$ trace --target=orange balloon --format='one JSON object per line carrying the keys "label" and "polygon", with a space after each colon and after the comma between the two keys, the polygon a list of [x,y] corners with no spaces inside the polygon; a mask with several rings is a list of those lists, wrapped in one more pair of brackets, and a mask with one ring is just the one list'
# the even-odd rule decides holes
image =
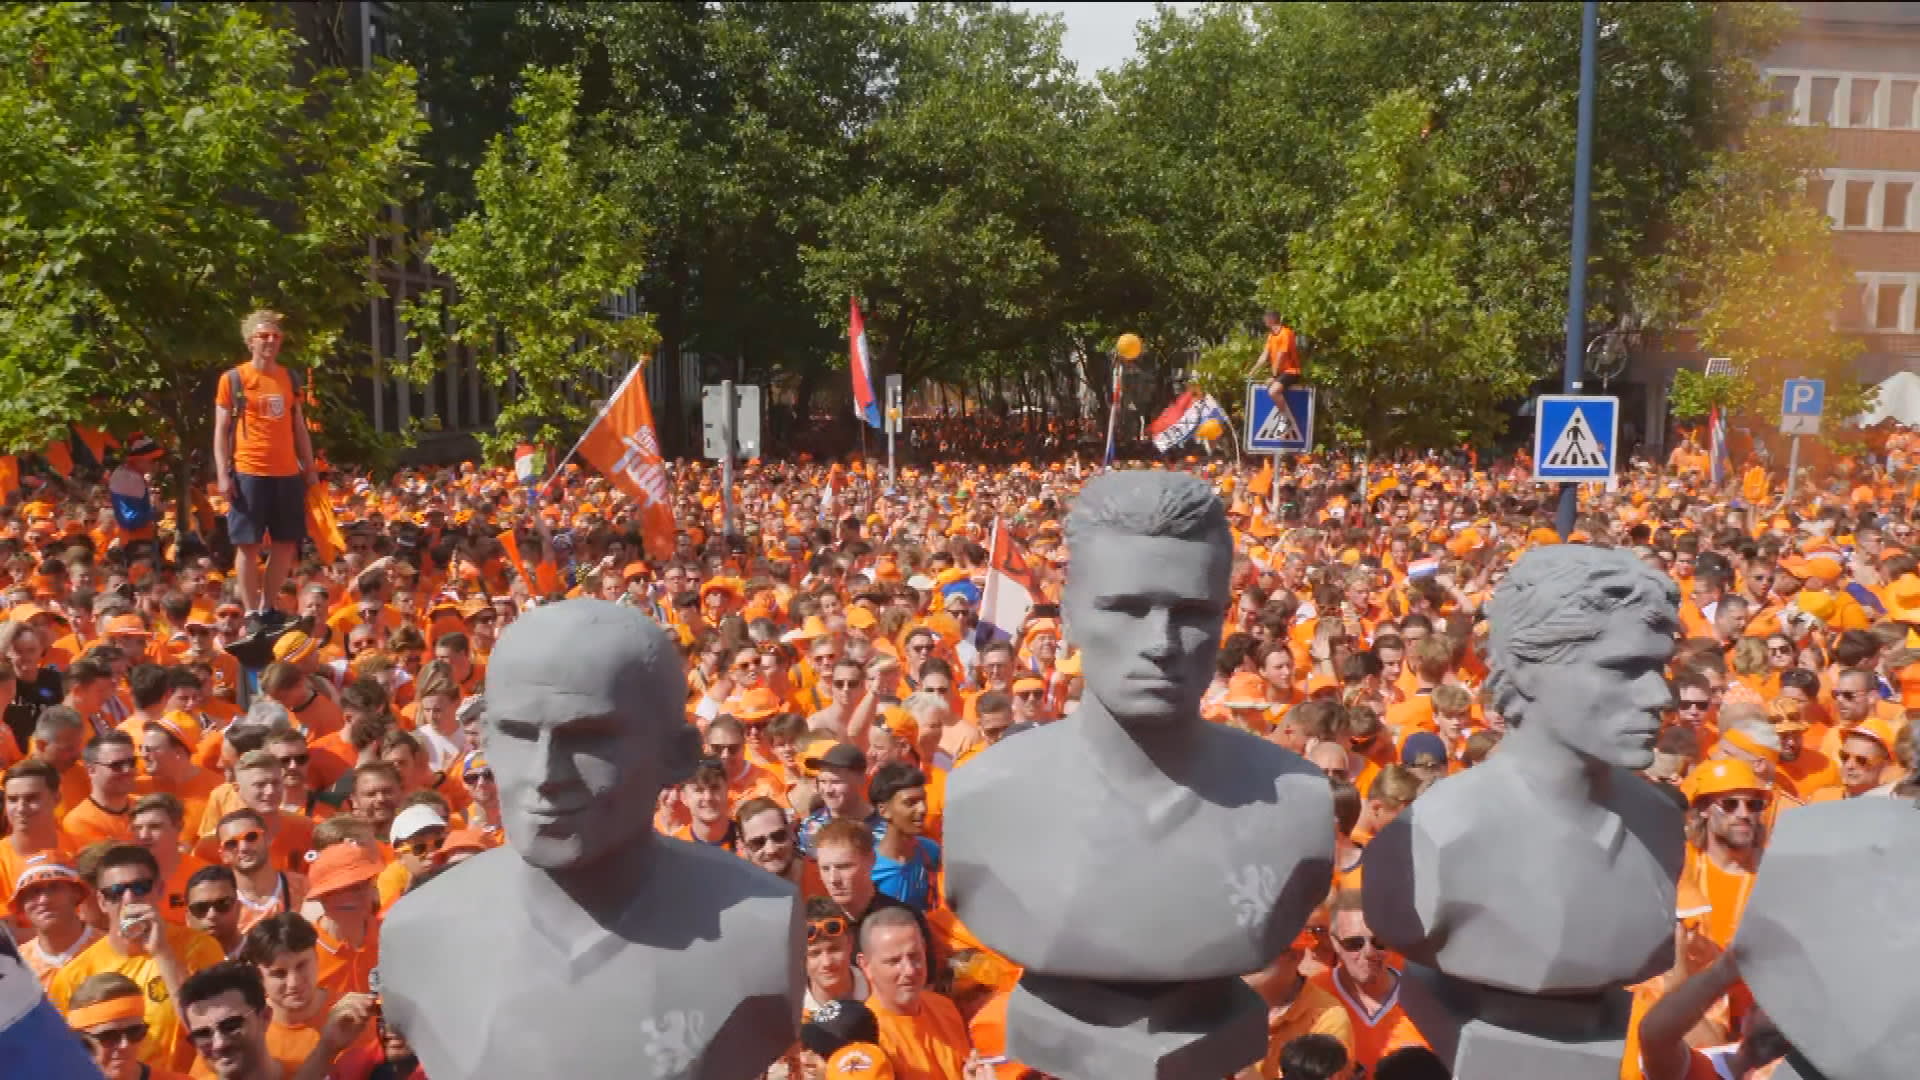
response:
{"label": "orange balloon", "polygon": [[1130,332],[1120,335],[1116,342],[1115,351],[1120,358],[1126,361],[1131,361],[1138,358],[1143,349],[1143,342],[1139,336]]}
{"label": "orange balloon", "polygon": [[1202,440],[1210,441],[1220,438],[1225,432],[1223,424],[1216,418],[1209,418],[1198,425],[1195,431],[1195,435]]}

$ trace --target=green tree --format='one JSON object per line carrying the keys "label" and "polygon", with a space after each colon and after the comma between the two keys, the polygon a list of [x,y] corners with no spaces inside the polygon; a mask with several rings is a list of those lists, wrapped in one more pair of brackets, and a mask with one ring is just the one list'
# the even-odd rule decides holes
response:
{"label": "green tree", "polygon": [[529,69],[515,103],[518,125],[494,138],[473,178],[478,208],[429,242],[428,257],[453,284],[406,305],[404,318],[423,346],[414,353],[412,377],[423,380],[452,344],[470,348],[483,375],[508,393],[493,430],[479,436],[486,453],[498,459],[522,441],[557,444],[584,429],[591,401],[581,377],[594,371],[618,378],[654,339],[650,317],[617,317],[606,308],[610,296],[636,283],[643,266],[644,231],[634,211],[613,188],[604,147],[578,130],[579,81],[573,72]]}
{"label": "green tree", "polygon": [[[403,179],[420,126],[408,68],[379,62],[367,73],[306,66],[296,37],[259,6],[243,4],[142,5],[12,4],[0,12],[0,165],[0,445],[11,451],[39,448],[72,421],[119,432],[146,431],[170,446],[203,454],[210,443],[214,385],[222,371],[244,358],[238,320],[253,307],[269,306],[287,315],[289,364],[310,368],[316,393],[337,400],[360,365],[342,342],[342,327],[375,290],[366,261],[367,238],[380,230],[381,209],[405,194]],[[356,415],[331,411],[320,443],[338,458],[370,447]]]}
{"label": "green tree", "polygon": [[1324,443],[1363,440],[1377,447],[1454,445],[1502,431],[1505,405],[1525,392],[1538,374],[1516,351],[1512,313],[1486,301],[1472,275],[1473,230],[1459,208],[1471,182],[1448,158],[1445,136],[1430,132],[1432,106],[1410,91],[1399,91],[1383,97],[1368,114],[1357,147],[1345,158],[1352,194],[1289,246],[1287,269],[1266,283],[1261,295],[1268,305],[1289,314],[1296,329],[1314,342],[1307,376],[1323,393],[1316,412],[1332,423],[1321,431]]}
{"label": "green tree", "polygon": [[855,144],[859,180],[828,210],[821,241],[803,247],[807,287],[831,326],[840,327],[847,296],[859,296],[882,372],[902,373],[909,384],[924,380],[957,382],[1016,363],[1022,368],[1052,364],[1067,354],[1073,297],[1085,266],[1079,205],[1084,121],[1097,102],[1090,86],[1076,78],[1061,52],[1061,23],[990,4],[919,4],[902,30],[904,41],[890,99]]}

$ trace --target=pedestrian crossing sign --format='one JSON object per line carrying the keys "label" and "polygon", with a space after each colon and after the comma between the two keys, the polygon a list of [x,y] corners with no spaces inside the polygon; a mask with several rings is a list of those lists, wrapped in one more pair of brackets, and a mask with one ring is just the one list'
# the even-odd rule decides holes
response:
{"label": "pedestrian crossing sign", "polygon": [[1619,401],[1613,396],[1543,395],[1535,401],[1534,480],[1553,482],[1604,482],[1614,477],[1618,444]]}
{"label": "pedestrian crossing sign", "polygon": [[1269,454],[1306,452],[1312,447],[1316,392],[1310,387],[1285,388],[1278,401],[1272,396],[1267,383],[1249,382],[1247,389],[1246,430],[1246,448],[1248,452]]}

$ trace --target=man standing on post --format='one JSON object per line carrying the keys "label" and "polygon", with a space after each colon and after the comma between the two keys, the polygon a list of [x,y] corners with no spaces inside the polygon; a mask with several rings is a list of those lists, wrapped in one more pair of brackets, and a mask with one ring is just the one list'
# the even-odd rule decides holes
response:
{"label": "man standing on post", "polygon": [[[262,310],[247,315],[240,327],[250,352],[250,361],[228,371],[219,383],[216,398],[214,446],[218,491],[229,501],[228,533],[237,550],[235,573],[241,599],[249,607],[248,636],[236,645],[235,654],[250,667],[264,666],[271,640],[290,620],[272,606],[291,569],[300,543],[305,537],[305,492],[315,479],[313,446],[301,403],[301,381],[276,361],[284,340],[279,313]],[[268,549],[264,580],[259,557],[263,543]]]}

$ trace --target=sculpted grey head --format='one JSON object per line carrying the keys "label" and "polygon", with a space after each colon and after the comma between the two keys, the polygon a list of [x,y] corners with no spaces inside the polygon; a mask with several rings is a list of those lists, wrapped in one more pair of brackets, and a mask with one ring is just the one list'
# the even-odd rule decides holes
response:
{"label": "sculpted grey head", "polygon": [[652,817],[659,790],[689,774],[699,754],[698,732],[683,719],[684,674],[679,655],[666,631],[632,607],[583,598],[537,608],[514,621],[498,640],[487,674],[485,726],[487,756],[498,786],[503,823],[510,843],[527,862],[550,871],[588,865],[617,850],[639,854],[652,835]]}
{"label": "sculpted grey head", "polygon": [[1487,688],[1493,705],[1511,727],[1531,738],[1551,738],[1591,760],[1630,769],[1651,765],[1653,740],[1674,697],[1663,670],[1673,654],[1678,626],[1678,585],[1625,550],[1558,544],[1527,552],[1498,586],[1487,611],[1490,630]]}
{"label": "sculpted grey head", "polygon": [[1076,499],[1065,525],[1071,560],[1062,602],[1068,638],[1082,649],[1087,692],[1123,725],[1198,723],[1198,704],[1210,679],[1228,603],[1232,544],[1224,507],[1210,486],[1198,477],[1178,472],[1132,471],[1105,474],[1088,483]]}

